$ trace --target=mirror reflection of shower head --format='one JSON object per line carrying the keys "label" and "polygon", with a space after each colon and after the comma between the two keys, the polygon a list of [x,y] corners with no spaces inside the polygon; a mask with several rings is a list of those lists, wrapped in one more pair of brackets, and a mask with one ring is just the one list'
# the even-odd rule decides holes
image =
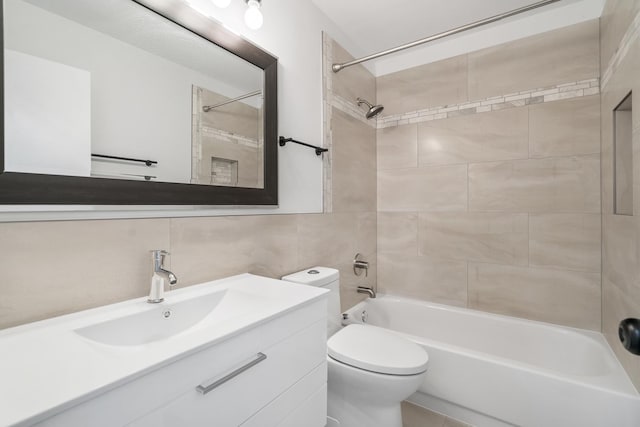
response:
{"label": "mirror reflection of shower head", "polygon": [[372,119],[373,118],[383,111],[384,107],[381,105],[373,105],[369,102],[362,98],[358,97],[357,100],[357,105],[360,106],[364,104],[369,108],[366,114],[366,118],[368,119]]}

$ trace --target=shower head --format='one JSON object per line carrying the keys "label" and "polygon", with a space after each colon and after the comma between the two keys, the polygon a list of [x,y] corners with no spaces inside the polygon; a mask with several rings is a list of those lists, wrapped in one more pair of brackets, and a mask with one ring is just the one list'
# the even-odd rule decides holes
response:
{"label": "shower head", "polygon": [[357,105],[360,106],[364,103],[369,108],[366,114],[366,118],[368,119],[372,119],[373,118],[383,111],[384,107],[381,105],[373,105],[364,99],[358,97],[357,100]]}

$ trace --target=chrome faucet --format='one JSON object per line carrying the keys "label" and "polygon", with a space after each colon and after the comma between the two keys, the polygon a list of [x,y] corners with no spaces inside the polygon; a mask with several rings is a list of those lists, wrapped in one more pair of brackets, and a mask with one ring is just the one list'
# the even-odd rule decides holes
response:
{"label": "chrome faucet", "polygon": [[169,282],[170,289],[174,287],[177,283],[177,277],[170,271],[165,269],[163,265],[164,263],[165,256],[170,254],[164,250],[152,250],[153,272],[153,276],[152,274],[150,293],[147,302],[150,303],[159,303],[164,301],[164,287],[165,277]]}
{"label": "chrome faucet", "polygon": [[370,297],[368,298],[376,298],[376,294],[375,290],[371,287],[362,286],[358,286],[357,289],[357,293],[361,293],[366,294]]}

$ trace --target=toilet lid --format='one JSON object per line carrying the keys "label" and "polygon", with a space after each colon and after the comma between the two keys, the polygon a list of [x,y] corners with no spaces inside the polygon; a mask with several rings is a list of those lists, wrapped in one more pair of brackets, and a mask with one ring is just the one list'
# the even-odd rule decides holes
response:
{"label": "toilet lid", "polygon": [[342,329],[332,336],[327,343],[329,356],[338,361],[362,369],[379,373],[397,375],[414,375],[426,371],[428,362],[428,354],[422,347],[398,335],[378,327],[368,325],[352,324]]}

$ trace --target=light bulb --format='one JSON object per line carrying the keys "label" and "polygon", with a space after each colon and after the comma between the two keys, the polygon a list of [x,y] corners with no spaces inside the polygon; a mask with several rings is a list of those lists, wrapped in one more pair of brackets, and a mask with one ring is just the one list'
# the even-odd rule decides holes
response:
{"label": "light bulb", "polygon": [[219,7],[220,8],[225,8],[229,6],[231,1],[232,0],[212,0],[215,6]]}
{"label": "light bulb", "polygon": [[260,10],[260,2],[257,0],[247,0],[248,9],[245,13],[244,17],[246,25],[251,29],[256,30],[262,27],[263,21],[263,16]]}

